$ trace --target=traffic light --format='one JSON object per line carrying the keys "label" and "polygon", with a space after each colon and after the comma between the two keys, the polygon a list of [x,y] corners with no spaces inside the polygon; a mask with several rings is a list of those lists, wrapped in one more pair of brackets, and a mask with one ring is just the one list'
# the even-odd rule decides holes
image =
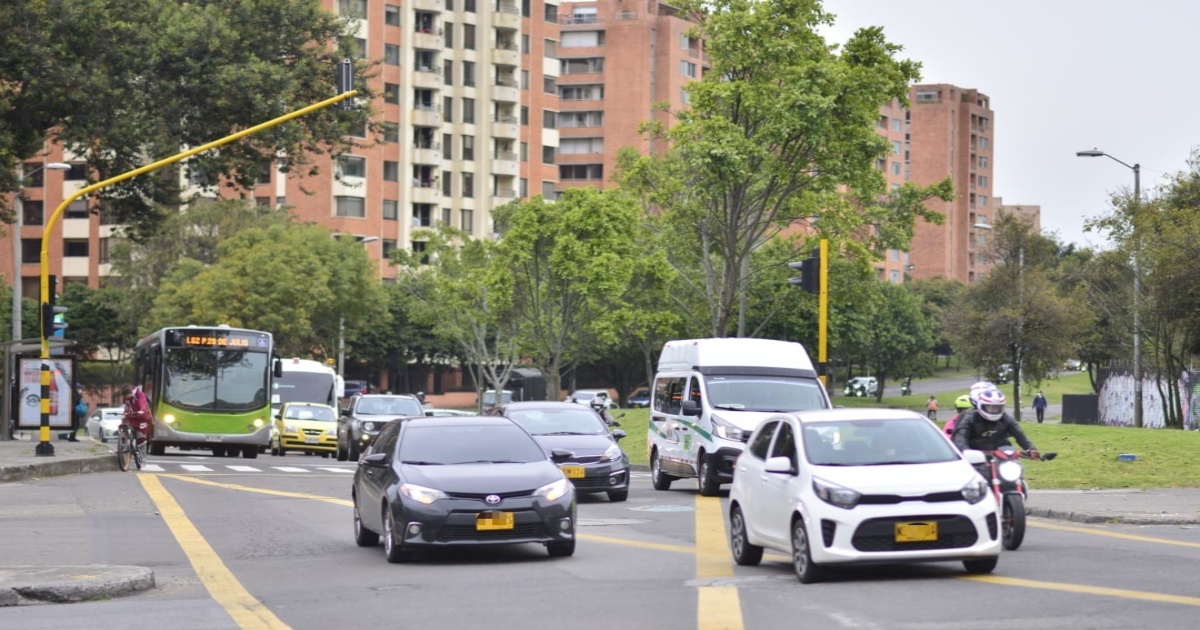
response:
{"label": "traffic light", "polygon": [[48,279],[49,285],[48,302],[42,305],[41,321],[42,333],[42,338],[63,337],[67,325],[64,314],[68,309],[64,306],[56,306],[57,292],[57,277],[51,274]]}
{"label": "traffic light", "polygon": [[[354,90],[354,72],[352,60],[345,57],[337,66],[336,88],[338,94],[344,94]],[[339,109],[349,110],[354,108],[353,98],[348,98],[338,103]]]}
{"label": "traffic light", "polygon": [[792,269],[800,271],[801,276],[789,278],[789,283],[798,286],[811,293],[818,294],[820,291],[820,249],[818,248],[813,250],[811,256],[803,261],[791,262],[787,264]]}

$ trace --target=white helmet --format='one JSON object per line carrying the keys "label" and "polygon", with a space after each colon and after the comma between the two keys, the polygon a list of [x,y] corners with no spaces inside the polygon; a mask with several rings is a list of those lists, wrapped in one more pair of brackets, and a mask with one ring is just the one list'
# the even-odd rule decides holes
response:
{"label": "white helmet", "polygon": [[604,398],[600,396],[594,396],[591,400],[589,404],[591,408],[598,412],[602,412],[606,407],[606,403]]}
{"label": "white helmet", "polygon": [[980,391],[977,400],[977,406],[978,412],[981,416],[990,421],[998,421],[1003,417],[1006,398],[1004,394],[998,389],[994,389]]}
{"label": "white helmet", "polygon": [[991,381],[979,381],[970,387],[968,396],[972,404],[977,409],[979,405],[979,394],[985,391],[999,389]]}

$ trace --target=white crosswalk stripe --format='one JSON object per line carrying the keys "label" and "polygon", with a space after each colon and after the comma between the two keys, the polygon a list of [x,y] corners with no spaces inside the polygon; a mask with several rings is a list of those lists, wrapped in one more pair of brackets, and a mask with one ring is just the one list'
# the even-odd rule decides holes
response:
{"label": "white crosswalk stripe", "polygon": [[180,466],[188,471],[195,472],[210,472],[213,470],[207,466],[199,465],[184,464]]}
{"label": "white crosswalk stripe", "polygon": [[307,467],[293,466],[271,466],[261,465],[257,466],[210,463],[206,464],[184,463],[177,460],[157,460],[153,463],[145,463],[141,470],[148,472],[162,473],[179,472],[190,472],[203,473],[207,472],[224,473],[240,473],[245,474],[264,473],[269,474],[279,472],[301,474],[320,474],[335,473],[340,475],[353,474],[356,468],[352,466],[339,467],[331,466],[311,466]]}
{"label": "white crosswalk stripe", "polygon": [[322,470],[337,473],[348,473],[353,474],[355,470],[348,468],[321,467],[318,469]]}
{"label": "white crosswalk stripe", "polygon": [[243,472],[261,472],[261,469],[254,467],[250,466],[236,465],[229,465],[225,467],[234,471]]}
{"label": "white crosswalk stripe", "polygon": [[271,467],[282,472],[287,472],[304,473],[311,472],[309,469],[294,467],[275,466],[277,467]]}
{"label": "white crosswalk stripe", "polygon": [[141,470],[149,472],[164,472],[165,470],[162,466],[155,464],[144,464]]}

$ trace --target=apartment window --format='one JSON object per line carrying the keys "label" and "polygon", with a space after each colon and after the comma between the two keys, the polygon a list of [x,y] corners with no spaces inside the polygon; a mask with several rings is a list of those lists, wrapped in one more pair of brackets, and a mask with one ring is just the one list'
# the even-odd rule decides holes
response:
{"label": "apartment window", "polygon": [[894,140],[891,142],[892,146],[892,154],[899,154],[901,151],[901,142],[898,140]]}
{"label": "apartment window", "polygon": [[400,134],[398,123],[390,122],[383,122],[382,127],[383,137],[385,142],[394,143],[398,143]]}
{"label": "apartment window", "polygon": [[383,200],[381,213],[383,220],[398,220],[398,201],[394,200]]}
{"label": "apartment window", "polygon": [[464,0],[464,11],[470,13],[476,13],[476,0]]}
{"label": "apartment window", "polygon": [[400,7],[395,5],[385,5],[385,24],[389,26],[400,26]]}
{"label": "apartment window", "polygon": [[463,85],[469,87],[473,87],[476,85],[475,76],[475,63],[470,61],[463,61]]}
{"label": "apartment window", "polygon": [[[42,225],[44,220],[44,202],[40,200],[24,200],[22,207],[22,218],[24,225]],[[40,252],[40,241],[39,244],[34,250]]]}
{"label": "apartment window", "polygon": [[524,178],[519,178],[519,196],[523,199],[528,198],[528,179]]}
{"label": "apartment window", "polygon": [[418,259],[418,263],[424,265],[429,263],[429,256],[425,254],[427,243],[423,241],[411,241],[410,246],[413,253],[419,255]]}
{"label": "apartment window", "polygon": [[936,90],[918,90],[915,95],[915,101],[918,103],[937,103],[940,99],[940,92]]}
{"label": "apartment window", "polygon": [[988,199],[986,195],[978,195],[978,206],[981,208],[986,208]]}
{"label": "apartment window", "polygon": [[450,226],[452,221],[452,209],[444,206],[441,210],[441,216],[440,225],[445,226]]}
{"label": "apartment window", "polygon": [[462,121],[464,123],[471,124],[475,124],[475,99],[471,98],[463,98]]}
{"label": "apartment window", "polygon": [[892,161],[892,175],[900,175],[902,166],[900,162]]}
{"label": "apartment window", "polygon": [[272,201],[270,197],[255,197],[255,205],[259,207],[270,207]]}
{"label": "apartment window", "polygon": [[443,61],[443,81],[446,86],[453,86],[453,61],[448,59]]}
{"label": "apartment window", "polygon": [[98,239],[98,264],[107,264],[111,262],[110,245],[111,239],[106,237],[102,237]]}
{"label": "apartment window", "polygon": [[979,156],[978,161],[980,168],[988,168],[988,158],[985,156]]}
{"label": "apartment window", "polygon": [[558,6],[546,3],[544,6],[544,21],[548,23],[558,23],[558,12],[557,14]]}
{"label": "apartment window", "polygon": [[543,110],[543,129],[557,129],[557,112],[549,110]]}
{"label": "apartment window", "polygon": [[343,177],[366,177],[366,158],[355,156],[340,156],[338,163],[339,174]]}
{"label": "apartment window", "polygon": [[385,83],[383,96],[385,103],[394,104],[400,104],[400,86],[397,84]]}
{"label": "apartment window", "polygon": [[551,201],[555,201],[559,198],[554,188],[554,182],[549,182],[543,181],[541,187],[541,196],[544,200]]}
{"label": "apartment window", "polygon": [[560,98],[563,100],[578,101],[589,100],[603,100],[604,96],[604,86],[600,84],[583,84],[581,85],[569,85],[560,86]]}
{"label": "apartment window", "polygon": [[543,76],[543,93],[557,95],[556,77],[550,76]]}
{"label": "apartment window", "polygon": [[573,111],[571,112],[559,112],[558,117],[558,124],[559,128],[567,128],[598,127],[603,125],[603,111]]}
{"label": "apartment window", "polygon": [[696,74],[696,64],[686,60],[680,62],[680,71],[682,76],[691,78],[695,78]]}
{"label": "apartment window", "polygon": [[391,257],[392,253],[396,251],[398,244],[396,240],[386,239],[381,242],[382,250],[382,256],[385,260]]}
{"label": "apartment window", "polygon": [[687,88],[681,88],[680,93],[680,102],[683,104],[690,104],[690,94]]}
{"label": "apartment window", "polygon": [[883,129],[887,129],[888,117],[886,116],[881,116],[877,123],[877,128]]}
{"label": "apartment window", "polygon": [[353,38],[353,49],[351,53],[352,57],[359,59],[365,59],[367,55],[367,40],[364,38]]}
{"label": "apartment window", "polygon": [[461,229],[469,234],[473,232],[473,210],[467,209],[462,209],[460,212],[460,229]]}
{"label": "apartment window", "polygon": [[900,132],[902,129],[902,121],[898,118],[892,118],[892,132]]}
{"label": "apartment window", "polygon": [[522,34],[521,37],[521,52],[524,54],[529,54],[530,52],[531,42],[529,34]]}
{"label": "apartment window", "polygon": [[44,175],[45,173],[43,164],[39,163],[23,163],[21,171],[24,176],[25,187],[30,188],[40,188],[44,186]]}
{"label": "apartment window", "polygon": [[454,100],[453,97],[447,96],[443,98],[443,120],[448,123],[454,121],[453,112],[453,104]]}
{"label": "apartment window", "polygon": [[980,175],[978,179],[979,186],[982,187],[986,187],[988,184],[988,177],[986,176]]}
{"label": "apartment window", "polygon": [[543,51],[543,57],[549,58],[553,58],[557,57],[556,48],[557,48],[557,44],[556,40],[550,39],[544,39],[543,42],[544,46]]}
{"label": "apartment window", "polygon": [[561,139],[558,151],[561,154],[579,155],[582,154],[603,154],[603,138],[597,137],[592,138],[567,138]]}
{"label": "apartment window", "polygon": [[71,202],[66,209],[64,217],[67,219],[85,219],[89,217],[88,202],[86,199],[78,199]]}
{"label": "apartment window", "polygon": [[980,136],[979,139],[979,147],[982,151],[988,149],[989,144],[988,142],[988,138]]}
{"label": "apartment window", "polygon": [[558,47],[567,48],[590,47],[604,46],[605,40],[605,35],[604,31],[576,31],[574,32],[563,32]]}
{"label": "apartment window", "polygon": [[467,161],[474,161],[474,136],[470,135],[464,135],[462,138],[462,160]]}
{"label": "apartment window", "polygon": [[394,161],[384,161],[383,166],[383,177],[384,181],[399,182],[399,163]]}
{"label": "apartment window", "polygon": [[530,73],[526,70],[521,70],[521,90],[528,90],[530,81]]}
{"label": "apartment window", "polygon": [[473,182],[474,178],[473,173],[465,172],[462,175],[462,197],[467,198],[473,198],[474,187]]}
{"label": "apartment window", "polygon": [[64,239],[63,243],[64,247],[63,254],[66,257],[87,257],[89,253],[89,244],[87,239]]}
{"label": "apartment window", "polygon": [[443,26],[444,32],[444,48],[454,48],[454,24],[451,22],[444,22]]}
{"label": "apartment window", "polygon": [[599,180],[603,179],[603,165],[599,164],[591,164],[589,165],[561,165],[559,168],[560,180]]}
{"label": "apartment window", "polygon": [[448,133],[443,133],[442,138],[442,143],[443,159],[450,160],[452,159],[452,148],[453,144],[452,140],[453,136]]}
{"label": "apartment window", "polygon": [[452,197],[452,173],[448,171],[443,171],[441,176],[442,190],[442,195],[446,197]]}
{"label": "apartment window", "polygon": [[448,11],[454,11],[454,0],[445,0],[445,10]]}
{"label": "apartment window", "polygon": [[519,157],[521,162],[528,162],[528,143],[524,142],[520,142],[520,153]]}
{"label": "apartment window", "polygon": [[351,16],[361,18],[367,15],[367,0],[339,0],[339,14],[345,16]]}
{"label": "apartment window", "polygon": [[88,175],[88,169],[86,163],[72,163],[69,170],[67,170],[63,178],[68,181],[86,180]]}
{"label": "apartment window", "polygon": [[521,106],[520,121],[521,125],[529,125],[529,111],[527,106]]}
{"label": "apartment window", "polygon": [[555,164],[555,159],[556,147],[552,146],[542,146],[542,164]]}
{"label": "apartment window", "polygon": [[400,46],[393,44],[385,44],[385,49],[384,60],[387,65],[400,66]]}
{"label": "apartment window", "polygon": [[475,50],[476,46],[476,40],[475,36],[476,32],[476,27],[472,24],[463,24],[463,32],[464,48],[470,50]]}
{"label": "apartment window", "polygon": [[412,209],[412,227],[432,227],[432,206],[428,204],[413,204]]}
{"label": "apartment window", "polygon": [[336,216],[342,217],[365,218],[365,199],[360,197],[344,196],[335,196],[336,208]]}
{"label": "apartment window", "polygon": [[561,59],[561,73],[565,75],[572,74],[579,74],[602,73],[604,70],[604,57],[594,57],[590,58],[583,58]]}

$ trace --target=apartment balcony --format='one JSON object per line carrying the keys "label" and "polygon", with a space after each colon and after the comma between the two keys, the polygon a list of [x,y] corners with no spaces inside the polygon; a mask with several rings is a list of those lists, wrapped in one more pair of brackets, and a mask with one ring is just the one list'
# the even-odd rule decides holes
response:
{"label": "apartment balcony", "polygon": [[443,163],[442,151],[440,142],[435,142],[426,147],[414,146],[412,149],[412,159],[415,164],[439,166]]}
{"label": "apartment balcony", "polygon": [[558,19],[559,25],[563,27],[572,27],[576,26],[585,27],[595,27],[604,24],[597,14],[559,14]]}
{"label": "apartment balcony", "polygon": [[493,137],[517,140],[519,137],[520,127],[518,118],[514,116],[498,116],[494,118],[491,130]]}
{"label": "apartment balcony", "polygon": [[510,152],[501,152],[494,155],[491,165],[491,172],[496,175],[509,176],[516,177],[519,173],[519,157],[516,153]]}
{"label": "apartment balcony", "polygon": [[409,40],[414,48],[430,50],[440,50],[444,48],[445,44],[441,28],[430,28],[432,29],[418,30],[411,33]]}
{"label": "apartment balcony", "polygon": [[444,7],[444,0],[413,0],[410,5],[416,10],[433,12],[438,13],[442,12]]}
{"label": "apartment balcony", "polygon": [[442,201],[441,189],[434,183],[430,183],[422,182],[421,186],[413,186],[411,189],[411,203],[436,204],[440,204]]}
{"label": "apartment balcony", "polygon": [[502,78],[496,80],[492,90],[492,100],[499,102],[504,102],[518,104],[520,103],[520,85],[516,79],[506,79]]}
{"label": "apartment balcony", "polygon": [[413,77],[412,86],[417,88],[436,89],[441,89],[443,85],[441,70],[440,68],[425,68],[417,67],[413,73]]}
{"label": "apartment balcony", "polygon": [[521,25],[521,9],[518,4],[500,3],[492,17],[492,26],[498,29],[504,29],[519,30]]}
{"label": "apartment balcony", "polygon": [[498,188],[493,191],[492,198],[492,208],[498,208],[517,199],[516,192],[513,188]]}
{"label": "apartment balcony", "polygon": [[520,66],[520,52],[519,48],[515,42],[497,42],[492,49],[491,59],[494,64],[506,66]]}
{"label": "apartment balcony", "polygon": [[417,103],[411,112],[410,119],[411,124],[418,126],[429,127],[440,127],[442,123],[442,116],[440,110],[440,105],[423,104]]}

